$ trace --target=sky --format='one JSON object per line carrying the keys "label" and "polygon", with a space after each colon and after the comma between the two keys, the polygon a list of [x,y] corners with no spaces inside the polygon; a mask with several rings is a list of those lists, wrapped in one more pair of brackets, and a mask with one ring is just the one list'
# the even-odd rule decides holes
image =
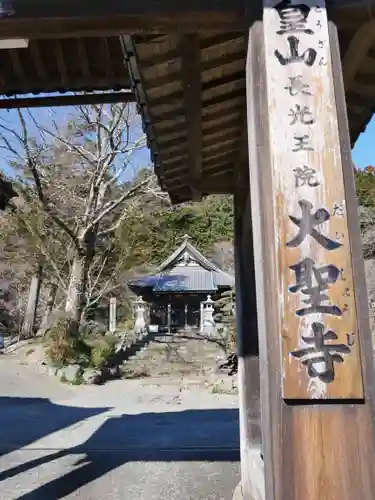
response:
{"label": "sky", "polygon": [[[30,109],[32,115],[37,122],[48,129],[53,131],[53,122],[55,121],[62,129],[71,120],[73,119],[76,112],[75,108],[71,107],[56,107],[54,108],[40,108]],[[4,132],[2,125],[5,125],[8,129],[13,130],[19,133],[21,130],[17,110],[13,109],[8,111],[4,110],[0,110],[0,135],[5,135],[18,152],[20,151],[19,142],[8,132]],[[132,155],[131,165],[127,168],[123,176],[121,176],[121,182],[131,180],[139,169],[147,167],[151,165],[150,153],[147,147],[135,151]],[[0,138],[0,169],[7,175],[11,177],[14,175],[8,163],[16,158],[3,146],[3,142]],[[29,118],[27,110],[23,110],[23,115],[27,123],[27,127],[30,137],[38,137],[38,130],[33,120]],[[137,116],[130,133],[130,140],[136,141],[142,134],[140,117]]]}
{"label": "sky", "polygon": [[370,165],[375,166],[375,149],[374,145],[375,139],[375,114],[371,121],[367,126],[365,132],[360,135],[353,149],[352,153],[354,165],[358,168],[364,168]]}

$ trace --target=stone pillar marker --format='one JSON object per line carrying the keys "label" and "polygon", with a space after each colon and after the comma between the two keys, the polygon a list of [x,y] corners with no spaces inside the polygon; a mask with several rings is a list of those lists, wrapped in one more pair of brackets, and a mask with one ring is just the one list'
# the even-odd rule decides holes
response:
{"label": "stone pillar marker", "polygon": [[171,313],[171,305],[172,304],[168,303],[167,308],[167,319],[168,333],[171,333],[171,320],[172,322]]}
{"label": "stone pillar marker", "polygon": [[184,309],[184,323],[185,329],[187,328],[188,324],[188,304],[185,304]]}
{"label": "stone pillar marker", "polygon": [[[259,340],[262,441],[266,500],[339,500],[372,499],[375,490],[374,409],[375,402],[372,348],[354,179],[351,158],[339,48],[336,29],[329,21],[324,1],[263,0],[261,13],[250,27],[246,71],[250,181]],[[253,500],[257,478],[251,476],[251,464],[249,460],[249,474],[243,474],[245,500]],[[241,402],[241,413],[249,418],[252,401],[249,393]],[[243,375],[245,387],[251,385],[249,371]]]}
{"label": "stone pillar marker", "polygon": [[111,296],[110,300],[109,311],[109,330],[112,334],[116,332],[116,319],[117,321],[116,312],[116,298]]}

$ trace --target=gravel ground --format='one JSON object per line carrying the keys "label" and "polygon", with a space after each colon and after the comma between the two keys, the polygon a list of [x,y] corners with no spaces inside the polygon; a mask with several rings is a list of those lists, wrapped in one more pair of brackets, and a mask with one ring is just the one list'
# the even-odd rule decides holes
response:
{"label": "gravel ground", "polygon": [[38,372],[33,366],[24,366],[15,356],[0,356],[0,475],[2,500],[54,500],[60,499],[101,500],[134,500],[138,499],[153,500],[230,500],[239,479],[239,451],[237,397],[232,395],[214,394],[199,388],[184,388],[179,380],[138,380],[116,381],[101,387],[74,387],[61,384],[57,379]]}

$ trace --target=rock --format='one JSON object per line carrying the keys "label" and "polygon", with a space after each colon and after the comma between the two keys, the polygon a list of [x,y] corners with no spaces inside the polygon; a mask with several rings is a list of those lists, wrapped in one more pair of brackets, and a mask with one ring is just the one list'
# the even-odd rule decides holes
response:
{"label": "rock", "polygon": [[102,383],[102,376],[100,371],[99,370],[91,369],[87,369],[83,372],[82,377],[85,384],[96,385],[98,385]]}
{"label": "rock", "polygon": [[61,378],[68,382],[72,382],[76,380],[76,379],[80,374],[82,369],[81,369],[80,365],[76,364],[72,364],[62,368],[58,370],[57,375]]}

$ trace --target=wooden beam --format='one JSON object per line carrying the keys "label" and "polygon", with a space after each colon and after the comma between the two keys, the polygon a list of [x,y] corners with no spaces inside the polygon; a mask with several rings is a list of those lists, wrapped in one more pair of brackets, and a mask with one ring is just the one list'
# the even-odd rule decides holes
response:
{"label": "wooden beam", "polygon": [[181,36],[181,62],[184,109],[186,118],[187,130],[187,146],[190,184],[193,200],[198,199],[202,196],[199,190],[202,174],[202,130],[201,126],[202,118],[202,94],[201,71],[201,59],[200,38],[198,34],[192,34]]}
{"label": "wooden beam", "polygon": [[104,2],[94,2],[90,0],[73,0],[69,1],[61,0],[12,0],[8,10],[0,21],[0,38],[7,38],[15,37],[32,39],[69,37],[74,36],[96,36],[100,32],[109,36],[119,36],[138,32],[165,33],[165,31],[194,32],[201,29],[216,30],[240,30],[244,28],[243,13],[243,2],[239,0],[222,0],[218,2],[193,0],[192,2],[176,4],[173,0],[166,0],[157,4],[151,0],[140,0],[136,2],[129,0],[108,0]]}
{"label": "wooden beam", "polygon": [[[260,358],[262,446],[265,463],[265,499],[270,500],[371,500],[375,491],[374,410],[375,402],[373,356],[357,209],[338,41],[333,27],[329,30],[324,2],[304,1],[310,10],[301,11],[295,3],[293,15],[300,13],[304,31],[297,34],[288,33],[288,23],[280,23],[280,18],[291,14],[286,3],[283,12],[276,10],[277,0],[264,0],[262,22],[254,23],[249,31],[247,78],[249,162],[253,224]],[[330,278],[310,284],[311,273],[321,277],[324,269],[330,269]],[[250,491],[255,483],[254,471],[249,471]],[[315,285],[317,301],[310,296]],[[243,411],[241,417],[250,420]]]}
{"label": "wooden beam", "polygon": [[[245,28],[244,4],[243,0],[195,0],[177,3],[173,0],[164,0],[155,4],[153,0],[139,0],[135,2],[131,0],[108,0],[104,2],[94,2],[90,0],[14,0],[4,3],[3,19],[0,19],[1,38],[17,37],[22,38],[31,38],[71,36],[81,35],[94,36],[104,29],[108,36],[118,36],[138,32],[146,32],[163,33],[170,30],[175,31],[218,30],[241,30]],[[332,8],[332,14],[344,28],[354,28],[368,19],[368,7],[374,0],[369,0],[362,8],[358,7],[351,8],[352,0],[340,3],[340,8]],[[348,7],[352,13],[347,15]]]}
{"label": "wooden beam", "polygon": [[70,106],[80,105],[101,104],[123,102],[135,102],[135,97],[134,93],[128,92],[121,92],[117,93],[109,93],[61,95],[26,98],[8,98],[0,99],[0,109],[32,108],[41,107],[47,107]]}
{"label": "wooden beam", "polygon": [[139,0],[136,4],[130,0],[106,0],[106,2],[93,2],[89,0],[34,0],[31,2],[28,0],[13,0],[10,2],[4,2],[2,9],[2,13],[4,20],[8,18],[15,20],[26,18],[27,19],[33,19],[36,17],[42,17],[52,19],[58,17],[63,18],[96,16],[117,15],[138,15],[143,14],[149,10],[154,13],[168,17],[168,15],[185,15],[190,12],[205,13],[209,13],[210,9],[214,12],[226,14],[226,13],[243,7],[242,1],[234,0],[221,0],[217,3],[210,0],[190,0],[188,5],[184,3],[176,5],[172,0],[165,0],[155,8],[155,3],[151,0]]}
{"label": "wooden beam", "polygon": [[[252,217],[249,194],[249,179],[247,173],[235,187],[234,202],[235,256],[236,312],[236,329],[238,365],[239,403],[240,411],[241,477],[240,494],[238,498],[245,500],[264,500],[264,475],[261,454],[260,397],[259,350],[257,316],[257,299],[255,279],[253,231],[251,223]],[[240,168],[240,164],[236,164],[236,169]],[[235,182],[235,175],[231,176]]]}

